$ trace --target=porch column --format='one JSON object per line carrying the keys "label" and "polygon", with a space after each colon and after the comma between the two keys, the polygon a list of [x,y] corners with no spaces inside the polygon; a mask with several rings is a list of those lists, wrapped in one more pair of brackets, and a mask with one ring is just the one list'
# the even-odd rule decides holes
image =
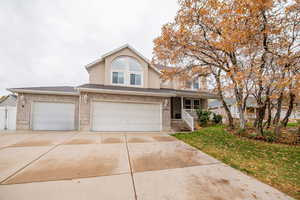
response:
{"label": "porch column", "polygon": [[184,109],[183,104],[183,97],[181,97],[181,110],[183,110]]}

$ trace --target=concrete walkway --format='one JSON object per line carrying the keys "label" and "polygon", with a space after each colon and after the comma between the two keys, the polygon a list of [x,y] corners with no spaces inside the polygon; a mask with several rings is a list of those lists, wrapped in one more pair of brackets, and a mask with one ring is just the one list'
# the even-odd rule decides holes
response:
{"label": "concrete walkway", "polygon": [[36,132],[32,133],[18,132],[0,133],[0,200],[41,200],[61,200],[65,199],[80,200],[138,200],[246,200],[286,200],[291,198],[271,187],[243,174],[194,148],[170,136],[157,133],[98,133],[58,132]]}

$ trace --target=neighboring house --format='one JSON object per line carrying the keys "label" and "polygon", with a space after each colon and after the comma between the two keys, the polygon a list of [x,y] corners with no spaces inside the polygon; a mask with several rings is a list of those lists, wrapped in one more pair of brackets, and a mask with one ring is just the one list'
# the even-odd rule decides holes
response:
{"label": "neighboring house", "polygon": [[[247,100],[245,115],[247,119],[255,119],[257,106],[256,102],[254,98],[249,97]],[[226,117],[226,113],[224,108],[222,104],[223,103],[218,100],[213,100],[208,103],[208,109],[213,112],[220,114]],[[233,117],[234,118],[239,118],[238,108],[236,103],[235,98],[226,98],[225,100],[230,110]],[[295,104],[295,106],[292,113],[290,117],[290,119],[300,119],[300,104]],[[284,104],[281,111],[281,116],[279,117],[283,118],[285,115],[287,111],[288,107]],[[276,112],[276,109],[272,109],[272,116],[274,116]]]}
{"label": "neighboring house", "polygon": [[207,99],[218,97],[215,95],[201,90],[201,86],[194,90],[190,88],[186,89],[179,89],[175,87],[162,87],[161,74],[160,70],[151,64],[150,61],[130,46],[125,45],[104,55],[101,58],[86,66],[86,69],[89,75],[89,83],[75,87],[64,86],[48,87],[11,88],[7,90],[18,94],[17,113],[17,130],[69,130],[92,131],[170,131],[172,122],[177,119],[187,123],[190,129],[193,129],[193,118],[186,109],[190,110],[200,108],[207,109]]}
{"label": "neighboring house", "polygon": [[9,95],[7,96],[3,96],[0,100],[0,130],[15,130],[16,128],[16,108],[17,96],[15,95]]}
{"label": "neighboring house", "polygon": [[17,101],[17,96],[15,95],[9,94],[11,95],[3,96],[0,100],[0,107],[10,106],[12,107],[16,107]]}

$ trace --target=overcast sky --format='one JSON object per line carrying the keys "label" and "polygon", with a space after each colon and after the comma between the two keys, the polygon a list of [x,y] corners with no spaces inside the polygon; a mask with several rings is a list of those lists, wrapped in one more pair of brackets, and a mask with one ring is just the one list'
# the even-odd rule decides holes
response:
{"label": "overcast sky", "polygon": [[152,58],[153,39],[158,36],[162,25],[172,20],[175,15],[178,8],[176,0],[56,0],[0,0],[0,96],[8,93],[5,88],[38,86],[77,85],[88,82],[88,74],[83,66],[99,58],[103,54],[126,43],[128,43],[149,59]]}

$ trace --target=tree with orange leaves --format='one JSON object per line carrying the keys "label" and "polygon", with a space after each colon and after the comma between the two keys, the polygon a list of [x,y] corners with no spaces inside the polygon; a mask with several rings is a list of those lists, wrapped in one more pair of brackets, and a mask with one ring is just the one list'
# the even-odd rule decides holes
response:
{"label": "tree with orange leaves", "polygon": [[[246,121],[244,114],[246,101],[249,95],[254,96],[258,104],[257,128],[260,133],[263,133],[263,121],[268,103],[275,92],[290,90],[284,84],[287,78],[291,76],[296,77],[299,72],[299,35],[300,31],[299,26],[300,20],[299,16],[300,0],[285,1],[279,0],[230,0],[226,1],[220,0],[179,0],[180,7],[174,21],[163,26],[161,35],[154,40],[154,62],[164,64],[172,65],[178,68],[185,69],[180,71],[190,70],[196,68],[198,73],[202,70],[208,70],[213,73],[219,70],[225,79],[229,80],[236,100],[239,113],[240,128],[244,130]],[[286,73],[290,76],[282,75]]]}

